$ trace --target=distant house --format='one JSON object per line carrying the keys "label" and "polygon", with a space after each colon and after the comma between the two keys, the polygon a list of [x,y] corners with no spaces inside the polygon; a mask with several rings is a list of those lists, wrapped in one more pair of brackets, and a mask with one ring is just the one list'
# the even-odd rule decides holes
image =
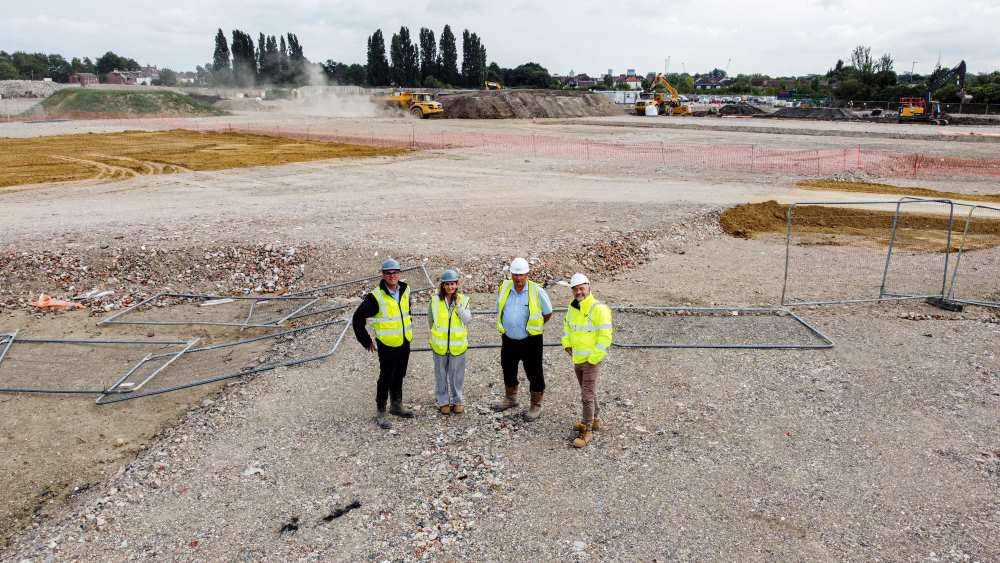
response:
{"label": "distant house", "polygon": [[634,74],[634,70],[632,70],[632,74],[620,75],[615,78],[615,86],[625,86],[632,90],[642,90],[642,79]]}
{"label": "distant house", "polygon": [[724,88],[730,84],[732,80],[728,78],[720,78],[722,79],[715,78],[710,75],[706,75],[698,78],[694,84],[695,88],[699,90],[712,90]]}
{"label": "distant house", "polygon": [[86,86],[99,83],[99,79],[97,75],[92,73],[74,73],[69,76],[68,82],[71,84],[78,84],[81,86]]}
{"label": "distant house", "polygon": [[121,71],[116,69],[106,75],[106,82],[110,84],[133,85],[143,84],[147,85],[151,84],[151,78],[142,76],[142,71]]}

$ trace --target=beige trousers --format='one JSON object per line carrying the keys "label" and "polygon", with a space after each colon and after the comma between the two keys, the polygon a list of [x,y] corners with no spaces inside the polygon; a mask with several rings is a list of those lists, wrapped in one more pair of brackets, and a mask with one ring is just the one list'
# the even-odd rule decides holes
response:
{"label": "beige trousers", "polygon": [[582,421],[586,424],[590,424],[599,414],[599,406],[596,399],[596,390],[599,371],[599,365],[590,364],[588,361],[580,364],[574,364],[574,369],[581,391],[582,408],[583,412]]}

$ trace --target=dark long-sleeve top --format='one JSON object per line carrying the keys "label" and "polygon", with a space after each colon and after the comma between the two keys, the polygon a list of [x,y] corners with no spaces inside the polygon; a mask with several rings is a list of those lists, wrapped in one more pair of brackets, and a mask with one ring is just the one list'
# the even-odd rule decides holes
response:
{"label": "dark long-sleeve top", "polygon": [[[365,349],[369,348],[374,341],[368,332],[366,326],[366,320],[377,315],[379,311],[379,306],[377,301],[370,291],[365,297],[354,313],[352,319],[352,325],[357,340]],[[400,281],[397,286],[400,296],[404,293],[408,286],[405,282]],[[383,280],[379,282],[380,288],[388,294],[389,292]]]}

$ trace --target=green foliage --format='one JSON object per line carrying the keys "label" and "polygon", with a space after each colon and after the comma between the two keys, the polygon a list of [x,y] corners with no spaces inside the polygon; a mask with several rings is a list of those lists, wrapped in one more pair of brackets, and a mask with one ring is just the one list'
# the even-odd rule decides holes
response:
{"label": "green foliage", "polygon": [[169,68],[165,68],[160,71],[160,76],[159,81],[161,85],[168,86],[177,86],[177,73]]}
{"label": "green foliage", "polygon": [[215,47],[213,57],[213,65],[212,70],[217,84],[228,84],[231,78],[230,59],[230,53],[226,37],[219,27],[215,39]]}
{"label": "green foliage", "polygon": [[463,33],[462,60],[462,82],[466,87],[473,88],[480,88],[485,80],[487,64],[486,55],[486,50],[477,34],[464,29]]}
{"label": "green foliage", "polygon": [[376,86],[384,86],[390,84],[390,79],[389,64],[386,57],[386,52],[384,38],[380,29],[378,29],[368,38],[367,45],[367,80],[369,85]]}
{"label": "green foliage", "polygon": [[232,57],[232,72],[235,85],[242,87],[254,86],[257,82],[257,57],[253,41],[250,35],[240,30],[232,30],[232,37],[231,49]]}
{"label": "green foliage", "polygon": [[2,58],[0,58],[0,80],[13,80],[18,79],[19,75],[18,70],[10,60]]}
{"label": "green foliage", "polygon": [[439,61],[437,66],[439,67],[440,79],[445,83],[451,85],[457,85],[460,79],[458,67],[458,59],[456,39],[449,25],[445,25],[441,34],[439,45]]}
{"label": "green foliage", "polygon": [[367,84],[367,70],[364,65],[356,64],[349,65],[331,60],[327,60],[327,62],[321,65],[328,80],[339,85],[355,85],[362,86]]}
{"label": "green foliage", "polygon": [[424,82],[428,78],[438,74],[438,66],[437,45],[433,31],[426,28],[421,28],[419,32],[420,66],[420,77]]}
{"label": "green foliage", "polygon": [[417,85],[419,81],[418,48],[412,42],[408,28],[403,25],[398,34],[393,34],[390,45],[390,51],[391,77],[394,84],[401,86]]}
{"label": "green foliage", "polygon": [[172,91],[114,90],[99,90],[80,88],[66,88],[56,92],[41,102],[41,107],[46,113],[57,114],[70,112],[91,113],[165,114],[184,115],[220,115],[224,113],[206,103]]}

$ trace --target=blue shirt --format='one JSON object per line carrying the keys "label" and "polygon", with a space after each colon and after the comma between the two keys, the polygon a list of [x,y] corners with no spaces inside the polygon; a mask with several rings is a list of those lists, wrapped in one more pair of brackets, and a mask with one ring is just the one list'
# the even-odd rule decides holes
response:
{"label": "blue shirt", "polygon": [[388,291],[389,295],[395,300],[398,302],[400,298],[400,287],[397,283],[396,290],[394,291]]}
{"label": "blue shirt", "polygon": [[[529,316],[529,299],[528,284],[526,283],[524,289],[518,293],[513,284],[503,310],[502,323],[507,337],[516,340],[522,340],[529,336],[526,329]],[[550,299],[544,289],[539,286],[538,291],[542,315],[552,314],[552,307]],[[499,309],[499,296],[498,294],[497,308]]]}

